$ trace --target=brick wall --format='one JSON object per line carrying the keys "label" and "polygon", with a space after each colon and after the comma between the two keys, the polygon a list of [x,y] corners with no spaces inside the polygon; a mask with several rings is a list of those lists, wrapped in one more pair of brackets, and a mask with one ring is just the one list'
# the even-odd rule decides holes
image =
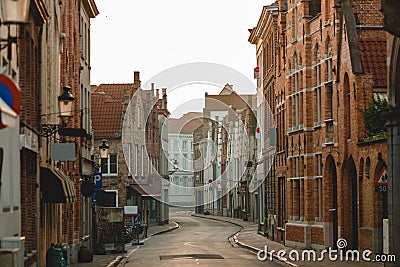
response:
{"label": "brick wall", "polygon": [[[67,127],[77,128],[81,128],[81,122],[80,109],[81,105],[80,101],[80,56],[79,21],[80,18],[79,13],[79,1],[64,1],[60,7],[61,13],[61,31],[66,34],[62,44],[62,49],[60,69],[60,95],[62,86],[71,86],[71,93],[75,96],[74,105],[74,115],[72,119],[68,121]],[[80,183],[81,173],[79,152],[81,145],[81,139],[66,137],[65,142],[75,142],[76,146],[76,161],[65,165],[63,170],[74,182],[77,195],[77,199],[71,208],[65,209],[62,220],[67,221],[67,231],[66,229],[68,243],[72,243],[74,239],[80,238],[81,216],[81,208],[82,196],[80,190]]]}
{"label": "brick wall", "polygon": [[311,243],[314,244],[323,245],[325,244],[324,239],[324,229],[321,227],[311,227]]}
{"label": "brick wall", "polygon": [[[288,148],[286,162],[277,155],[277,174],[301,180],[287,180],[286,195],[286,213],[289,223],[286,228],[286,240],[321,245],[332,245],[332,237],[324,239],[332,230],[333,216],[329,211],[337,201],[339,237],[346,237],[352,243],[379,251],[379,242],[371,240],[371,231],[376,234],[381,227],[383,196],[375,192],[372,175],[386,159],[385,141],[368,143],[360,141],[365,137],[365,129],[363,121],[362,111],[372,98],[372,73],[354,74],[351,61],[348,36],[341,22],[341,8],[331,9],[338,1],[321,1],[321,14],[312,17],[309,11],[309,1],[288,1],[287,12],[280,12],[278,18],[278,34],[279,38],[276,61],[275,97],[279,98],[284,94],[283,101],[285,106],[284,127],[282,121],[278,120],[278,129],[283,129],[287,136]],[[360,25],[379,26],[382,22],[379,1],[356,1],[353,7]],[[304,240],[304,231],[298,226],[290,225],[293,220],[297,224],[319,225],[319,210],[322,206],[322,221],[328,223],[311,229],[310,240]],[[357,28],[359,38],[375,38],[384,32],[379,28]],[[358,243],[351,228],[352,223],[358,224]],[[356,183],[357,199],[352,199],[352,180]],[[353,220],[351,211],[353,206],[357,209],[357,221]],[[320,189],[316,178],[321,175],[323,189]],[[316,154],[322,157],[321,167],[317,165]],[[317,89],[320,88],[320,109],[317,108],[318,98]],[[279,1],[280,10],[284,11],[284,1]],[[297,127],[288,132],[289,127],[304,125],[303,129]],[[322,200],[319,202],[319,189],[322,190]],[[370,169],[367,176],[366,160]],[[318,110],[320,111],[320,122],[318,123]]]}
{"label": "brick wall", "polygon": [[305,242],[304,237],[304,227],[300,226],[288,225],[286,227],[286,240],[294,242],[304,243]]}
{"label": "brick wall", "polygon": [[37,154],[33,152],[26,149],[22,149],[20,155],[21,153],[21,183],[20,187],[21,191],[21,235],[25,237],[25,251],[29,252],[33,250],[38,250],[38,232],[37,234],[38,226],[38,209],[39,205],[38,198],[38,192],[39,188],[37,186]]}

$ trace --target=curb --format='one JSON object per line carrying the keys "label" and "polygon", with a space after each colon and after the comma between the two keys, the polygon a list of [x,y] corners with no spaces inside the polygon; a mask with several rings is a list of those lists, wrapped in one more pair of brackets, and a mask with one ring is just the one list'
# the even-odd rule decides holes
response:
{"label": "curb", "polygon": [[159,232],[154,233],[150,236],[155,236],[161,234],[173,231],[181,227],[181,224],[177,222],[173,221],[170,221],[176,224],[175,225],[173,228],[168,228],[170,229],[163,230]]}
{"label": "curb", "polygon": [[223,220],[211,217],[208,217],[205,215],[192,214],[190,215],[194,217],[205,218],[211,220],[213,220],[223,222],[229,223],[240,227],[241,229],[244,228],[242,225],[234,222],[228,221]]}
{"label": "curb", "polygon": [[[235,245],[234,244],[239,247],[243,248],[253,253],[258,254],[258,252],[262,250],[262,249],[257,248],[239,241],[237,237],[244,227],[241,225],[237,223],[229,221],[226,221],[221,219],[208,217],[196,214],[191,214],[191,216],[213,220],[229,223],[239,226],[241,228],[239,231],[228,237],[228,241],[230,242],[233,247]],[[281,264],[285,266],[294,267],[298,267],[298,265],[288,261],[284,261],[279,258],[276,254],[272,254],[272,256],[276,262]],[[270,257],[270,252],[268,252]]]}
{"label": "curb", "polygon": [[119,265],[123,260],[126,257],[120,256],[117,257],[111,262],[106,266],[109,267],[114,267],[119,266]]}

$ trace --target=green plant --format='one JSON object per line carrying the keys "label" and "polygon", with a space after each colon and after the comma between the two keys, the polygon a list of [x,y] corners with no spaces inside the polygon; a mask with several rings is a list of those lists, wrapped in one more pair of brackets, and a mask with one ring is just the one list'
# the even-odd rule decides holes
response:
{"label": "green plant", "polygon": [[386,136],[385,121],[382,117],[382,112],[387,108],[388,104],[386,99],[378,96],[373,98],[373,101],[368,105],[366,109],[363,113],[364,121],[367,132],[367,139],[371,138],[376,139],[382,138]]}

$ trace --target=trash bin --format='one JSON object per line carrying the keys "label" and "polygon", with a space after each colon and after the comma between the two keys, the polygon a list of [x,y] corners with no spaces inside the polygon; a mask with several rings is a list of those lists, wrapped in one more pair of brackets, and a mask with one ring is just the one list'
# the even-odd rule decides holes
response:
{"label": "trash bin", "polygon": [[242,218],[244,221],[248,221],[248,216],[249,214],[245,211],[247,210],[242,210]]}
{"label": "trash bin", "polygon": [[63,256],[62,248],[56,245],[52,244],[51,244],[50,248],[47,250],[46,257],[46,266],[57,267],[67,267],[66,262]]}

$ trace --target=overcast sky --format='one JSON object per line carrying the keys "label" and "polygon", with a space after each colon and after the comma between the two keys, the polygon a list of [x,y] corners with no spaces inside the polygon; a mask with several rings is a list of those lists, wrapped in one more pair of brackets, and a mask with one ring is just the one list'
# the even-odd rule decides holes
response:
{"label": "overcast sky", "polygon": [[[256,65],[255,54],[255,46],[248,43],[249,29],[256,25],[262,10],[262,6],[270,4],[272,0],[261,1],[256,0],[130,0],[95,0],[100,13],[91,23],[91,84],[112,83],[128,83],[133,82],[133,71],[141,71],[142,85],[152,77],[165,70],[180,64],[196,62],[208,62],[222,64],[238,71],[253,81],[253,70]],[[169,98],[170,109],[177,107],[177,101],[185,102],[185,100]]]}

